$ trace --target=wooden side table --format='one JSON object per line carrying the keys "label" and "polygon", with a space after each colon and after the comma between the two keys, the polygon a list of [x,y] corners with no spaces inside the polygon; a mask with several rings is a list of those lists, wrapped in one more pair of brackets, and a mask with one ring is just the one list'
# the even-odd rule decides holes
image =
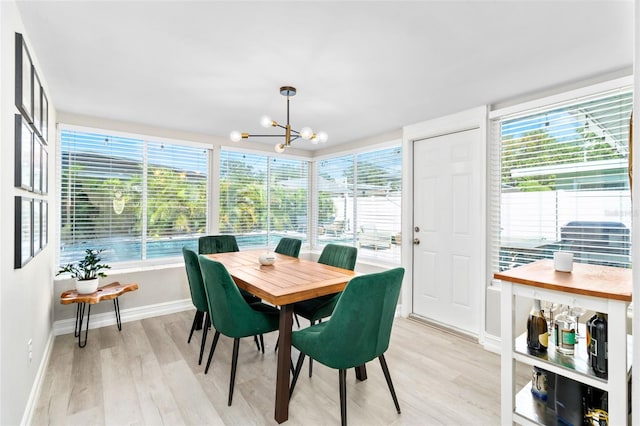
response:
{"label": "wooden side table", "polygon": [[[66,304],[77,303],[76,318],[74,337],[78,337],[78,344],[81,349],[86,346],[89,324],[91,305],[96,304],[104,300],[113,300],[118,330],[121,330],[121,322],[118,297],[124,293],[137,290],[139,284],[133,283],[123,285],[118,282],[114,282],[109,284],[99,287],[96,292],[88,294],[79,294],[75,289],[66,291],[61,294],[60,299],[61,304]],[[84,319],[84,315],[85,309],[87,313],[84,338],[84,341],[81,337]]]}

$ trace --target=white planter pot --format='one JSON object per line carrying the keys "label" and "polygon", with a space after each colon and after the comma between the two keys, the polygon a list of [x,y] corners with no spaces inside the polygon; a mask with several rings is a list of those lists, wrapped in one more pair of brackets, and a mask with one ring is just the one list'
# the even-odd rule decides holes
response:
{"label": "white planter pot", "polygon": [[98,287],[99,278],[88,280],[76,280],[76,289],[79,294],[90,294],[96,292]]}

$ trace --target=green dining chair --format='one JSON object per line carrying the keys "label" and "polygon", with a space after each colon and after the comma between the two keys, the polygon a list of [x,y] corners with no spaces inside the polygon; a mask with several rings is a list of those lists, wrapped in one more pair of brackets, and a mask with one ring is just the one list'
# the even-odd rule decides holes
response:
{"label": "green dining chair", "polygon": [[[236,252],[240,251],[236,239],[234,235],[207,235],[199,238],[198,241],[199,254],[212,254],[219,253]],[[248,303],[261,302],[260,298],[242,289],[240,291],[242,295]]]}
{"label": "green dining chair", "polygon": [[210,324],[210,319],[208,305],[201,272],[197,254],[193,251],[184,246],[182,250],[191,296],[192,302],[196,309],[188,340],[189,344],[193,334],[202,316],[203,318],[203,331],[199,357],[198,362],[199,366],[202,361],[207,335]]}
{"label": "green dining chair", "polygon": [[277,253],[282,254],[289,256],[295,257],[299,257],[300,250],[302,241],[299,239],[284,237],[283,236],[278,243],[274,251]]}
{"label": "green dining chair", "polygon": [[[294,315],[308,319],[312,326],[316,321],[321,322],[323,318],[331,316],[334,308],[339,298],[341,293],[331,294],[300,302],[294,304]],[[324,248],[317,262],[349,270],[354,270],[357,256],[357,248],[352,246],[339,245],[335,244],[327,244]],[[312,375],[313,360],[309,361],[309,377],[313,376]]]}
{"label": "green dining chair", "polygon": [[200,255],[199,262],[201,268],[211,321],[216,331],[214,336],[205,370],[207,375],[220,334],[230,337],[234,339],[231,367],[231,372],[229,388],[228,405],[232,404],[234,386],[238,356],[240,338],[260,335],[262,341],[262,335],[279,329],[279,310],[275,307],[260,303],[248,304],[242,296],[238,288],[226,269],[221,263]]}
{"label": "green dining chair", "polygon": [[208,236],[203,236],[198,239],[198,248],[199,254],[207,254],[231,252],[235,252],[239,251],[237,241],[234,235],[206,235]]}
{"label": "green dining chair", "polygon": [[292,346],[300,351],[290,389],[292,395],[306,355],[327,366],[339,370],[339,384],[341,415],[341,424],[346,426],[347,420],[346,374],[347,369],[363,365],[377,357],[379,361],[397,411],[400,415],[400,408],[384,355],[388,348],[396,308],[404,274],[404,268],[396,268],[383,272],[358,276],[350,280],[341,295],[329,320],[292,333]]}

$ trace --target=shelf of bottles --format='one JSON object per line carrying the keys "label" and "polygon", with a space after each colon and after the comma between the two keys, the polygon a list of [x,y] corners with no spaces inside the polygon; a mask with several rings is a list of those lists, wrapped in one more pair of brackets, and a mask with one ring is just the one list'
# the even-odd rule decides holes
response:
{"label": "shelf of bottles", "polygon": [[[516,390],[514,376],[517,361],[532,369],[537,368],[585,386],[599,390],[597,392],[605,391],[608,405],[608,419],[610,425],[628,424],[629,418],[628,384],[630,381],[632,352],[632,337],[626,334],[626,313],[629,302],[548,289],[503,280],[501,305],[503,346],[502,353],[502,424],[510,424],[514,422],[525,425],[556,425],[558,420],[555,410],[544,401],[535,397],[531,391],[531,382]],[[582,322],[578,327],[578,333],[572,353],[562,353],[558,349],[553,324],[546,323],[550,333],[546,350],[538,352],[530,350],[527,344],[527,331],[515,329],[515,297],[523,297],[533,300],[552,302],[556,304],[574,307],[579,306],[589,311],[605,314],[608,322],[607,338],[608,344],[608,365],[607,374],[596,375],[592,367],[587,346],[587,330]]]}

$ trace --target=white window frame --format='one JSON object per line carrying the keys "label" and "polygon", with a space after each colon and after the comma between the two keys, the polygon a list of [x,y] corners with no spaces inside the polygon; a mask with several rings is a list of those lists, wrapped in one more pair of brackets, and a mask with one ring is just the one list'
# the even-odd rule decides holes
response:
{"label": "white window frame", "polygon": [[[511,105],[497,105],[488,114],[489,126],[488,173],[488,200],[487,204],[488,220],[487,246],[490,251],[487,257],[487,268],[491,274],[498,270],[498,252],[500,241],[499,237],[500,219],[500,185],[501,163],[500,157],[501,143],[500,129],[497,124],[501,118],[508,116],[511,118],[520,115],[529,115],[539,109],[552,109],[563,105],[577,99],[603,96],[610,92],[633,87],[633,77],[629,76],[571,90],[541,98]],[[492,279],[491,285],[499,285],[499,281]]]}
{"label": "white window frame", "polygon": [[[217,174],[217,168],[212,161],[219,149],[210,144],[180,139],[176,139],[153,135],[131,132],[127,132],[105,128],[59,123],[57,127],[56,166],[55,189],[53,201],[56,205],[57,225],[54,242],[56,247],[55,256],[56,265],[60,264],[60,248],[61,240],[59,219],[61,204],[60,205],[62,169],[61,165],[62,155],[61,131],[71,131],[106,134],[126,138],[140,139],[144,141],[158,142],[195,148],[200,148],[208,150],[209,160],[207,187],[207,196],[213,193],[212,188],[217,187],[214,183],[214,170]],[[181,256],[138,260],[127,262],[117,262],[109,263],[112,267],[110,274],[140,268],[152,267],[183,262]],[[210,230],[212,210],[211,203],[207,203],[207,226]],[[143,221],[146,221],[146,200],[143,207]],[[143,161],[146,166],[147,159],[145,154]],[[142,252],[146,250],[143,243]],[[142,241],[146,238],[142,234]],[[146,199],[146,191],[143,196]],[[54,212],[50,211],[50,215]]]}
{"label": "white window frame", "polygon": [[[312,215],[310,215],[310,231],[308,236],[311,246],[310,248],[313,253],[319,254],[325,246],[317,244],[317,235],[318,211],[317,201],[319,197],[319,192],[316,184],[318,176],[318,163],[324,160],[329,160],[340,157],[350,155],[357,157],[359,155],[394,147],[399,147],[402,151],[402,155],[401,160],[404,165],[405,155],[405,147],[401,138],[395,138],[386,141],[361,147],[333,152],[329,154],[320,155],[313,158],[310,170],[310,193],[312,193]],[[382,266],[398,266],[402,264],[402,253],[396,262],[391,262],[372,256],[368,256],[359,251],[358,256],[358,263],[369,263]],[[402,190],[402,199],[406,198],[406,192],[404,176],[401,174]],[[354,199],[354,218],[357,218],[357,204]],[[402,229],[402,214],[398,219],[400,223],[399,229]],[[402,251],[402,245],[398,243],[397,248]]]}

